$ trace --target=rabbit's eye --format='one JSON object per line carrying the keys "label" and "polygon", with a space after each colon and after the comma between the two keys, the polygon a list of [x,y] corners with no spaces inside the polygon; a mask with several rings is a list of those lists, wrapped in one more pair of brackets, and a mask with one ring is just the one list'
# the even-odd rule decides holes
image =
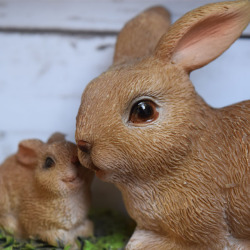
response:
{"label": "rabbit's eye", "polygon": [[48,169],[54,166],[55,165],[55,161],[50,157],[47,157],[43,166],[44,169]]}
{"label": "rabbit's eye", "polygon": [[159,114],[157,110],[157,106],[154,102],[147,100],[143,100],[145,101],[140,101],[134,104],[131,110],[129,121],[133,123],[146,123],[151,122],[157,119],[159,115]]}

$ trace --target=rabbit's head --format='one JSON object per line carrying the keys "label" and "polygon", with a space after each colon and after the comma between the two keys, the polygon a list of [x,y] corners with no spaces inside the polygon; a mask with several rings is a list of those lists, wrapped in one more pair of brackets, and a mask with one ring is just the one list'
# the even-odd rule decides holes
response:
{"label": "rabbit's head", "polygon": [[[144,46],[144,57],[141,52],[137,55],[136,44],[129,44],[129,39],[119,39],[126,36],[119,35],[117,42],[114,63],[109,69],[89,84],[83,93],[77,118],[76,135],[76,140],[79,150],[79,158],[82,164],[91,169],[96,171],[97,176],[107,181],[118,183],[127,183],[134,181],[154,179],[166,172],[171,173],[171,168],[175,168],[187,160],[194,141],[199,135],[199,128],[205,124],[211,110],[196,93],[192,84],[189,79],[189,73],[193,70],[200,68],[216,58],[228,48],[239,36],[250,20],[250,2],[246,0],[241,1],[227,2],[212,4],[202,7],[188,13],[179,20],[164,34],[163,30],[160,31],[162,36],[155,49],[151,53],[151,47]],[[153,45],[160,36],[142,36],[143,32],[134,32],[147,27],[154,31],[156,26],[147,23],[147,19],[129,30],[127,37],[134,36],[143,44]],[[126,47],[134,51],[132,54],[120,52]],[[126,26],[120,33],[127,32]]]}
{"label": "rabbit's head", "polygon": [[64,135],[59,133],[54,133],[49,139],[47,143],[44,143],[37,139],[25,140],[19,143],[19,147],[16,156],[17,161],[22,166],[33,171],[34,180],[33,178],[34,189],[38,189],[46,195],[63,196],[74,193],[83,188],[84,184],[88,188],[90,185],[93,175],[91,171],[81,166],[77,156],[77,149],[76,145],[65,140]]}

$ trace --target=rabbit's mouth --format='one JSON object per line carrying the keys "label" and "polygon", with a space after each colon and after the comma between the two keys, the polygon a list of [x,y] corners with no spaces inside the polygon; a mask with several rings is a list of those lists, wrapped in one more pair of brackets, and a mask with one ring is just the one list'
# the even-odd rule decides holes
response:
{"label": "rabbit's mouth", "polygon": [[73,176],[68,176],[62,179],[62,180],[69,188],[73,188],[76,187],[81,186],[83,182],[80,177],[76,175],[71,175]]}
{"label": "rabbit's mouth", "polygon": [[95,173],[97,177],[101,179],[101,177],[104,173],[104,171],[93,164],[92,163],[91,168]]}
{"label": "rabbit's mouth", "polygon": [[72,182],[76,180],[77,176],[69,176],[64,178],[61,180],[67,183],[68,182]]}
{"label": "rabbit's mouth", "polygon": [[90,167],[91,169],[92,170],[96,172],[96,171],[100,171],[101,169],[92,163]]}
{"label": "rabbit's mouth", "polygon": [[103,180],[106,176],[107,172],[106,174],[106,171],[98,167],[92,163],[90,167],[91,170],[95,171],[95,173],[98,178]]}
{"label": "rabbit's mouth", "polygon": [[95,173],[98,178],[103,180],[105,178],[106,174],[106,172],[104,170],[98,169],[94,171],[96,172]]}
{"label": "rabbit's mouth", "polygon": [[95,175],[100,179],[104,180],[107,175],[107,171],[106,171],[102,169],[98,166],[96,164],[95,165],[93,161],[90,157],[86,157],[86,154],[83,154],[80,150],[78,154],[79,158],[79,159],[82,165],[88,169],[95,172]]}

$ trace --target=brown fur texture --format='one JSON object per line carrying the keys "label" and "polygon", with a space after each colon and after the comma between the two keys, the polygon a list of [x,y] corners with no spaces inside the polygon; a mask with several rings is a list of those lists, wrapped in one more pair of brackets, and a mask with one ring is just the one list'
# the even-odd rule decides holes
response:
{"label": "brown fur texture", "polygon": [[165,9],[159,6],[148,9],[127,23],[119,34],[117,40],[114,57],[114,63],[121,63],[134,58],[134,59],[151,54],[154,50],[163,33],[167,32],[171,22],[169,12]]}
{"label": "brown fur texture", "polygon": [[[65,140],[63,135],[59,133],[55,133],[49,139],[47,143],[34,139],[20,142],[18,152],[6,159],[0,167],[0,225],[4,228],[12,233],[17,237],[24,238],[37,237],[53,245],[57,245],[59,242],[64,244],[69,243],[76,248],[75,241],[77,236],[89,236],[93,234],[93,227],[92,222],[87,219],[87,215],[90,204],[90,187],[93,177],[93,173],[89,170],[82,167],[79,162],[77,155],[77,149],[76,145]],[[48,157],[54,160],[54,164],[50,165],[46,164]]]}
{"label": "brown fur texture", "polygon": [[[148,56],[148,50],[144,49],[145,55],[139,59],[133,55],[126,57],[116,58],[114,65],[88,85],[83,94],[77,118],[76,141],[79,146],[79,158],[82,164],[95,171],[97,176],[105,181],[112,182],[121,190],[128,213],[137,222],[137,227],[126,248],[131,249],[244,249],[250,248],[250,122],[250,100],[220,109],[210,108],[196,92],[189,78],[190,71],[202,67],[223,53],[237,38],[250,21],[250,2],[245,0],[224,2],[203,6],[187,14],[170,27],[169,31],[163,35],[152,54]],[[155,103],[159,114],[156,119],[148,122],[134,123],[130,120],[133,105],[144,100]],[[137,18],[132,20],[129,26],[135,25],[134,30],[150,27],[151,19],[148,19],[150,25],[140,25]],[[123,40],[119,39],[116,48],[122,48]],[[132,27],[125,37],[133,36]],[[126,38],[125,51],[129,41]]]}

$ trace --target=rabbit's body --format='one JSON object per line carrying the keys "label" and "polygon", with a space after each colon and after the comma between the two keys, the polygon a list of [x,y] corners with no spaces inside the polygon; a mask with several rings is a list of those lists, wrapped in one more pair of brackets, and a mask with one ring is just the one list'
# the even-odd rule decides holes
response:
{"label": "rabbit's body", "polygon": [[[150,48],[143,47],[145,56],[138,58],[135,47],[126,40],[124,48],[128,49],[130,45],[134,53],[127,56],[121,51],[123,47],[122,38],[138,34],[127,28],[132,26],[133,22],[122,30],[116,48],[114,65],[88,85],[83,94],[77,118],[76,139],[79,149],[79,160],[87,167],[95,171],[97,176],[105,181],[114,183],[121,191],[129,214],[137,222],[137,227],[126,249],[235,249],[239,248],[248,249],[250,245],[250,193],[249,178],[250,109],[250,100],[220,109],[214,109],[207,105],[196,92],[189,78],[189,73],[213,60],[229,47],[250,21],[250,2],[245,0],[238,1],[213,4],[202,7],[187,14],[169,28],[167,33],[163,35],[153,53]],[[147,26],[144,21],[134,29],[148,30],[144,27],[156,30],[155,23]],[[149,38],[147,30],[145,37],[136,36],[145,45]],[[148,45],[154,44],[150,40]],[[152,9],[145,13],[150,14]],[[138,25],[139,15],[136,24]]]}
{"label": "rabbit's body", "polygon": [[[117,185],[122,192],[126,207],[130,215],[137,223],[137,228],[157,232],[161,235],[164,231],[166,236],[170,235],[172,239],[180,244],[180,248],[186,249],[189,244],[191,249],[197,248],[202,249],[202,243],[209,246],[213,249],[221,249],[226,245],[228,246],[234,242],[231,238],[237,239],[250,247],[250,170],[249,166],[250,152],[250,113],[250,102],[246,101],[226,108],[222,110],[213,110],[214,116],[207,125],[208,117],[204,116],[205,120],[200,120],[197,128],[192,128],[194,139],[190,145],[190,149],[183,162],[169,172],[148,180],[137,180],[131,183]],[[217,248],[212,244],[218,241],[223,241]],[[145,249],[149,249],[148,243],[145,238]],[[215,126],[217,133],[212,134],[210,130],[214,131]],[[232,135],[234,138],[234,144],[232,144]],[[164,244],[162,249],[167,249]],[[227,137],[229,139],[226,145]],[[174,249],[177,249],[175,244]]]}
{"label": "rabbit's body", "polygon": [[[26,155],[31,154],[26,148],[22,152],[22,145],[25,141],[21,143],[18,153],[6,159],[0,167],[0,187],[1,192],[0,201],[0,225],[18,237],[22,238],[37,237],[56,246],[59,242],[75,244],[75,238],[78,236],[90,236],[93,232],[92,222],[87,219],[87,215],[90,204],[90,185],[92,178],[91,172],[80,167],[70,161],[77,159],[76,152],[76,146],[72,143],[63,140],[48,143],[47,145],[38,140],[30,140],[29,143],[39,159],[37,165],[26,165]],[[47,156],[53,157],[57,165],[47,169],[42,167]]]}

